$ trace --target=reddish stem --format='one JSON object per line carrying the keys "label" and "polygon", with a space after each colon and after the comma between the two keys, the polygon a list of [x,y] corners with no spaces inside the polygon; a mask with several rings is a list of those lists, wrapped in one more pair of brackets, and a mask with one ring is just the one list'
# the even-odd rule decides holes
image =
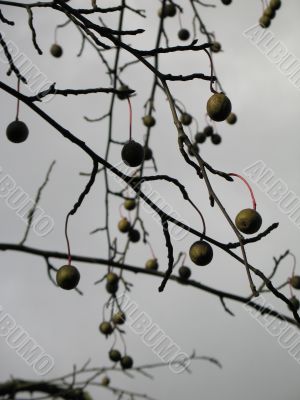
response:
{"label": "reddish stem", "polygon": [[241,179],[245,184],[248,188],[249,189],[252,200],[253,205],[253,209],[256,210],[256,204],[257,206],[255,198],[254,193],[251,187],[245,178],[238,174],[234,173],[229,173],[228,175],[237,177]]}
{"label": "reddish stem", "polygon": [[128,97],[129,113],[129,140],[133,139],[132,138],[132,107],[131,102],[129,97]]}
{"label": "reddish stem", "polygon": [[153,258],[156,259],[156,256],[150,243],[149,241],[148,244]]}
{"label": "reddish stem", "polygon": [[184,253],[183,256],[182,264],[181,265],[183,266],[185,262],[186,258],[186,253]]}
{"label": "reddish stem", "polygon": [[123,204],[120,204],[119,209],[119,213],[121,217],[121,218],[125,218],[122,212],[122,210]]}

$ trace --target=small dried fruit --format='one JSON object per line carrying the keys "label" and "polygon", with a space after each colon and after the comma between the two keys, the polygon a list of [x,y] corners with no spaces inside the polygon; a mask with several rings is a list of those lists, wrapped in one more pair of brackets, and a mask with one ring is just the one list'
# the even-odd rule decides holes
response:
{"label": "small dried fruit", "polygon": [[149,270],[157,270],[159,266],[158,263],[157,259],[155,258],[154,258],[147,260],[147,261],[145,265],[145,268]]}
{"label": "small dried fruit", "polygon": [[298,310],[299,310],[300,306],[300,303],[296,296],[293,296],[289,299],[293,306],[292,308],[289,304],[288,307],[291,311]]}
{"label": "small dried fruit", "polygon": [[186,29],[180,29],[178,33],[178,36],[180,40],[184,41],[188,40],[190,36],[190,32]]}
{"label": "small dried fruit", "polygon": [[213,42],[211,46],[211,48],[212,52],[217,53],[221,51],[222,47],[220,43],[218,42]]}
{"label": "small dried fruit", "polygon": [[124,208],[129,211],[131,211],[136,208],[136,203],[135,199],[126,199],[124,202]]}
{"label": "small dried fruit", "polygon": [[213,252],[212,248],[209,243],[202,241],[197,241],[191,246],[189,251],[189,255],[191,259],[195,264],[200,266],[204,266],[208,264],[212,261],[213,256]]}
{"label": "small dried fruit", "polygon": [[221,143],[222,139],[220,135],[216,133],[215,133],[211,136],[211,140],[213,144],[217,145]]}
{"label": "small dried fruit", "polygon": [[52,45],[50,49],[50,53],[56,58],[60,58],[62,56],[63,52],[63,50],[61,46],[55,43],[55,44]]}
{"label": "small dried fruit", "polygon": [[198,143],[204,143],[206,139],[207,136],[203,133],[202,132],[198,132],[197,134],[196,132],[195,138],[195,142]]}
{"label": "small dried fruit", "polygon": [[189,268],[185,266],[181,266],[179,269],[179,275],[182,280],[187,280],[189,279],[191,275],[191,271],[190,268]]}
{"label": "small dried fruit", "polygon": [[223,93],[214,93],[209,99],[207,103],[207,112],[210,118],[213,120],[218,122],[223,121],[227,118],[231,111],[232,106],[230,101],[228,97]]}
{"label": "small dried fruit", "polygon": [[115,324],[119,325],[124,324],[124,323],[126,319],[126,317],[125,313],[124,313],[120,311],[119,311],[112,316],[112,320]]}
{"label": "small dried fruit", "polygon": [[123,218],[119,221],[118,226],[118,228],[120,232],[125,233],[127,233],[129,231],[130,227],[130,222],[126,219],[128,218]]}
{"label": "small dried fruit", "polygon": [[155,118],[151,115],[145,115],[142,119],[145,126],[148,127],[153,127],[156,123],[156,122]]}
{"label": "small dried fruit", "polygon": [[205,127],[203,131],[204,134],[208,137],[212,135],[213,133],[213,127],[209,125],[210,126]]}
{"label": "small dried fruit", "polygon": [[27,126],[24,122],[17,120],[12,122],[7,126],[6,133],[8,140],[14,143],[20,143],[24,142],[27,138],[29,134],[29,131]]}
{"label": "small dried fruit", "polygon": [[123,369],[128,369],[132,368],[133,364],[133,359],[129,356],[125,356],[121,358],[121,365]]}
{"label": "small dried fruit", "polygon": [[269,4],[269,8],[270,7],[275,10],[278,10],[281,6],[281,0],[271,0]]}
{"label": "small dried fruit", "polygon": [[231,125],[235,124],[237,122],[237,118],[236,114],[235,114],[231,112],[228,117],[227,116],[226,122]]}
{"label": "small dried fruit", "polygon": [[117,96],[119,99],[119,100],[123,100],[128,99],[129,95],[127,94],[129,89],[129,86],[125,85],[121,85],[118,89],[119,93],[118,91]]}
{"label": "small dried fruit", "polygon": [[248,208],[249,209],[244,209],[239,212],[236,217],[235,222],[237,228],[242,232],[246,234],[252,234],[257,232],[260,228],[262,224],[262,219],[260,215],[256,210]]}
{"label": "small dried fruit", "polygon": [[128,233],[128,237],[131,242],[135,243],[139,241],[140,239],[140,233],[139,231],[135,229],[131,229]]}
{"label": "small dried fruit", "polygon": [[111,272],[107,274],[106,279],[108,283],[113,284],[117,284],[119,281],[119,276],[115,273],[113,272]]}
{"label": "small dried fruit", "polygon": [[116,362],[120,361],[121,357],[121,353],[117,350],[115,349],[111,349],[109,352],[109,357],[111,361]]}
{"label": "small dried fruit", "polygon": [[261,18],[260,16],[259,23],[262,28],[267,28],[269,27],[271,23],[271,19],[268,16],[264,15]]}
{"label": "small dried fruit", "polygon": [[113,331],[113,327],[111,323],[107,321],[103,321],[100,325],[99,328],[100,332],[105,335],[110,335]]}
{"label": "small dried fruit", "polygon": [[68,290],[70,290],[76,288],[79,282],[80,278],[80,274],[76,267],[75,267],[71,265],[62,265],[64,266],[60,267],[56,274],[56,279],[57,285],[63,289]]}
{"label": "small dried fruit", "polygon": [[114,294],[118,291],[119,285],[118,287],[118,283],[113,283],[107,282],[106,285],[106,291],[110,294]]}
{"label": "small dried fruit", "polygon": [[123,146],[121,154],[122,159],[125,164],[131,167],[136,167],[142,164],[142,163],[144,159],[144,149],[142,145],[137,142],[133,140],[130,140]]}
{"label": "small dried fruit", "polygon": [[188,126],[192,123],[192,116],[189,114],[184,112],[184,113],[181,114],[181,116],[180,120],[183,125]]}
{"label": "small dried fruit", "polygon": [[295,275],[291,277],[290,280],[290,284],[293,288],[298,289],[300,289],[300,276]]}
{"label": "small dried fruit", "polygon": [[105,375],[102,379],[101,384],[104,386],[108,386],[110,383],[110,378],[106,376]]}

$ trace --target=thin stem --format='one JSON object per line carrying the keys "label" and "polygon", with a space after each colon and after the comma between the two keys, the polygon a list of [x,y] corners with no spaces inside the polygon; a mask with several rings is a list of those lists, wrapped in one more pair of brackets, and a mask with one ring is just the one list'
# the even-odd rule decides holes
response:
{"label": "thin stem", "polygon": [[230,173],[227,175],[237,177],[243,181],[247,187],[249,189],[252,201],[252,206],[255,211],[257,205],[253,190],[252,189],[250,185],[245,178],[238,174],[234,173]]}
{"label": "thin stem", "polygon": [[[17,102],[16,117],[16,121],[20,120],[19,119],[20,105],[20,100],[21,99],[17,98]],[[20,77],[18,77],[17,82],[17,90],[19,94],[20,92]]]}
{"label": "thin stem", "polygon": [[128,98],[129,114],[129,139],[131,142],[132,138],[132,107],[131,102],[129,96]]}

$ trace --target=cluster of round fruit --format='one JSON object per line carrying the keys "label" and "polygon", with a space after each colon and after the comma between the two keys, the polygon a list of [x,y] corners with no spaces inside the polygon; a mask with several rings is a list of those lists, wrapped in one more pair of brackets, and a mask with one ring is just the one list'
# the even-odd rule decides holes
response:
{"label": "cluster of round fruit", "polygon": [[[128,238],[131,242],[135,243],[139,241],[141,236],[139,231],[136,229],[132,227],[130,222],[127,218],[123,217],[122,217],[118,224],[118,228],[121,233],[126,233],[128,234]],[[126,199],[123,204],[124,208],[129,211],[135,210],[136,206],[136,200],[132,198],[133,199]]]}
{"label": "cluster of round fruit", "polygon": [[[294,275],[289,279],[289,283],[292,288],[299,290],[300,288],[300,276]],[[299,310],[300,306],[300,302],[297,297],[293,295],[290,299],[291,304],[292,302],[293,307],[295,310]],[[289,307],[292,311],[293,311],[291,307]]]}
{"label": "cluster of round fruit", "polygon": [[267,28],[271,25],[271,21],[275,18],[276,14],[276,12],[281,6],[281,0],[270,0],[268,7],[265,9],[263,15],[260,17],[259,22],[260,26],[263,28]]}
{"label": "cluster of round fruit", "polygon": [[204,132],[197,132],[194,138],[196,144],[201,144],[205,142],[207,138],[209,138],[210,136],[211,141],[214,145],[218,145],[220,144],[222,140],[221,136],[217,133],[214,133],[214,131],[213,127],[209,125],[210,126],[205,127],[203,131]]}
{"label": "cluster of round fruit", "polygon": [[[126,318],[125,313],[121,312],[123,311],[119,311],[116,313],[112,315],[111,321],[102,321],[99,327],[100,332],[107,337],[108,336],[112,334],[117,327],[119,325],[123,325],[125,322]],[[121,365],[123,369],[128,369],[132,367],[133,365],[133,360],[130,356],[126,355],[122,356],[120,351],[116,349],[111,349],[109,352],[109,359],[114,362],[120,362]]]}
{"label": "cluster of round fruit", "polygon": [[[237,215],[235,221],[236,227],[242,232],[246,234],[253,234],[257,232],[260,228],[262,223],[262,219],[260,215],[256,210],[252,209],[242,209]],[[204,241],[200,240],[193,243],[189,250],[189,254],[191,261],[195,264],[200,266],[204,266],[208,264],[212,261],[213,257],[213,250],[210,244]],[[190,275],[190,271],[188,271],[185,266],[183,270],[182,269],[183,278],[188,279]]]}

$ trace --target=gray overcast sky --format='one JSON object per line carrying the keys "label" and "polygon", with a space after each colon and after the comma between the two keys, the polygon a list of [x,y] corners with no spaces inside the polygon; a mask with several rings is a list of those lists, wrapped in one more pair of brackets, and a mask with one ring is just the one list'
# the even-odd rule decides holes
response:
{"label": "gray overcast sky", "polygon": [[[299,396],[299,365],[248,313],[239,303],[227,302],[235,317],[227,315],[216,297],[170,282],[163,294],[158,294],[159,279],[126,274],[133,283],[132,297],[185,352],[217,357],[223,366],[223,370],[204,362],[193,363],[193,374],[175,376],[167,370],[156,370],[154,382],[143,377],[133,380],[118,376],[112,378],[117,387],[124,383],[130,389],[149,393],[154,398],[175,399],[200,397],[207,400],[263,399],[267,398],[296,400]],[[257,160],[261,160],[296,193],[300,195],[299,168],[299,125],[298,112],[300,93],[252,43],[243,36],[244,31],[256,23],[261,14],[261,1],[233,0],[232,6],[224,7],[216,0],[217,8],[201,8],[201,14],[208,28],[214,31],[225,51],[215,56],[216,69],[240,121],[233,127],[218,123],[218,130],[224,140],[221,146],[203,145],[200,152],[206,160],[218,169],[240,173]],[[90,357],[94,366],[108,364],[107,353],[110,344],[98,332],[103,303],[107,297],[103,285],[94,286],[94,282],[105,270],[103,266],[78,265],[82,276],[80,287],[84,292],[84,297],[57,289],[48,279],[44,259],[5,251],[1,256],[0,303],[56,361],[50,377],[71,371],[73,364],[81,365]],[[52,160],[57,160],[51,180],[43,195],[41,206],[55,221],[54,231],[42,239],[31,233],[27,244],[44,249],[65,251],[64,220],[86,182],[79,172],[91,170],[91,160],[22,104],[20,118],[29,125],[30,135],[26,143],[16,146],[6,141],[5,128],[15,115],[16,100],[0,92],[2,125],[1,158],[2,175],[7,173],[33,198]],[[109,86],[108,78],[95,52],[87,44],[83,58],[76,58],[81,42],[77,29],[70,25],[58,33],[58,41],[64,49],[64,56],[58,60],[51,57],[48,50],[53,42],[55,25],[66,21],[62,15],[43,9],[34,12],[34,19],[39,43],[45,54],[39,57],[33,48],[25,11],[3,5],[2,12],[17,23],[15,27],[1,26],[3,31],[38,67],[58,88],[79,88]],[[158,91],[156,106],[157,124],[151,137],[151,146],[154,150],[160,173],[172,175],[182,181],[205,215],[209,235],[224,242],[235,240],[219,211],[210,209],[205,187],[197,179],[193,170],[182,161],[177,146],[176,130],[164,95]],[[89,125],[82,116],[96,117],[107,112],[110,97],[102,94],[70,98],[57,98],[42,106],[50,115],[92,147],[99,155],[104,155],[107,127],[106,121]],[[264,228],[277,221],[281,224],[279,229],[262,241],[248,247],[249,261],[267,274],[273,269],[273,256],[279,256],[288,248],[299,258],[299,230],[257,186],[253,185]],[[70,235],[73,254],[106,257],[107,247],[104,235],[88,235],[91,230],[102,225],[104,220],[103,179],[99,177],[91,195],[70,222]],[[213,264],[201,269],[191,265],[194,278],[208,285],[247,296],[249,292],[244,267],[216,248]],[[286,0],[270,29],[276,39],[282,41],[290,53],[300,58],[298,42],[300,3],[296,0]],[[152,85],[152,74],[138,64],[124,72],[123,79],[139,94],[132,99],[134,115],[133,137],[141,141],[145,132],[141,122],[143,107]],[[205,125],[205,107],[209,92],[208,81],[170,84],[172,92],[198,120],[201,129]],[[146,32],[139,38],[129,40],[131,44],[144,49],[153,47],[159,20],[156,14],[159,2],[147,0],[131,0],[130,5],[147,9],[150,18],[146,20],[128,12],[127,27],[145,28]],[[198,71],[209,74],[208,58],[203,54],[192,53],[161,58],[161,71],[186,74]],[[248,194],[240,182],[229,184],[213,177],[212,181],[232,218],[241,209],[250,206]],[[0,339],[1,362],[0,381],[13,377],[36,379],[35,373]],[[0,211],[2,226],[0,242],[18,243],[26,226],[1,200]],[[197,227],[198,217],[183,203],[179,194],[167,185],[158,183],[153,186],[186,221]],[[144,211],[145,221],[151,234],[150,239],[162,269],[166,268],[167,258],[161,227]],[[128,329],[127,345],[137,364],[157,361],[156,356]],[[127,135],[128,111],[126,102],[119,102],[116,106],[114,137],[122,141]],[[149,249],[140,243],[132,248],[127,259],[128,263],[141,266],[149,256]],[[177,44],[178,19],[167,21],[167,31],[171,44]],[[290,257],[283,264],[274,283],[281,283],[291,273],[292,261]],[[195,238],[189,236],[174,245],[176,252],[187,250]],[[111,205],[112,227],[117,224],[119,201],[114,200]],[[16,78],[6,76],[6,65],[0,64],[2,80],[15,87]],[[116,165],[120,160],[119,146],[112,151],[111,162]],[[190,26],[192,14],[188,10],[182,17],[183,26]],[[283,312],[287,312],[285,307],[269,295],[269,302]],[[119,1],[100,1],[101,6],[118,5]],[[72,5],[84,7],[87,0],[72,1]],[[105,17],[108,24],[115,27],[115,17]],[[132,60],[125,53],[121,61]]]}

